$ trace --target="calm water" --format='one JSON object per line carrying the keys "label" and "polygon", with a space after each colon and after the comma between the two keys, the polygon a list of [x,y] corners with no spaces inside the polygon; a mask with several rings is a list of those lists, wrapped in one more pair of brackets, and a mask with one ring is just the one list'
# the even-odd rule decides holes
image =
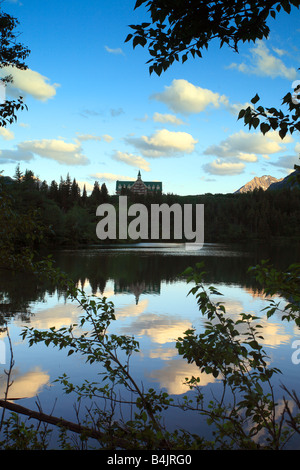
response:
{"label": "calm water", "polygon": [[[272,365],[280,368],[285,374],[279,378],[290,388],[299,389],[299,379],[300,365],[292,364],[292,342],[299,339],[299,332],[293,324],[283,323],[278,314],[267,320],[262,310],[267,304],[257,284],[247,273],[247,268],[263,259],[269,259],[279,268],[284,268],[293,262],[299,262],[299,247],[249,245],[245,246],[207,245],[198,252],[187,252],[183,245],[159,245],[155,247],[144,245],[137,247],[92,248],[80,250],[64,250],[54,254],[57,265],[90,294],[104,295],[115,304],[117,321],[111,326],[111,332],[132,335],[140,342],[141,352],[132,358],[132,372],[136,379],[144,384],[145,388],[152,387],[165,390],[177,399],[188,391],[184,383],[185,376],[199,375],[197,368],[180,358],[175,347],[175,339],[190,327],[196,327],[199,332],[203,326],[203,317],[199,314],[194,297],[186,295],[190,287],[180,275],[184,269],[204,260],[206,273],[205,283],[215,285],[223,294],[227,312],[235,317],[241,312],[260,314],[264,328],[264,347],[268,351]],[[66,352],[40,345],[28,348],[27,343],[22,341],[19,335],[24,325],[44,330],[53,326],[60,328],[77,322],[80,315],[77,305],[68,301],[63,293],[29,277],[8,276],[6,272],[1,279],[2,302],[0,306],[2,314],[10,312],[8,319],[9,329],[12,340],[15,364],[13,375],[14,382],[10,392],[10,397],[21,398],[17,403],[34,409],[37,396],[45,413],[51,413],[71,420],[75,417],[73,406],[75,398],[63,395],[60,386],[52,384],[54,380],[65,371],[75,383],[80,383],[87,379],[94,382],[99,371],[96,366],[88,366],[83,359],[74,355],[67,357]],[[167,417],[168,425],[174,428],[184,427],[193,432],[206,432],[203,422],[191,418],[188,414],[177,411]],[[3,368],[7,368],[10,358],[7,338],[3,333],[1,338],[6,350],[6,364],[0,364],[0,387],[2,398],[5,385]],[[212,390],[217,391],[220,384],[212,376],[201,375],[201,383],[209,397]]]}

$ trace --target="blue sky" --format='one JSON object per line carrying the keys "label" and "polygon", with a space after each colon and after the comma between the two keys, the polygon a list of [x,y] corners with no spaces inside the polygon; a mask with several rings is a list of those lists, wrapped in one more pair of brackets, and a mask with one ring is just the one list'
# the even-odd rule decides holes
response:
{"label": "blue sky", "polygon": [[268,40],[241,46],[238,54],[213,42],[202,59],[190,59],[184,64],[176,63],[161,76],[150,75],[146,63],[149,58],[148,50],[123,42],[130,31],[129,24],[135,24],[146,19],[142,9],[134,10],[135,0],[86,0],[45,1],[29,0],[6,0],[1,8],[19,19],[20,40],[31,49],[27,71],[11,71],[15,83],[6,90],[8,98],[23,95],[29,111],[20,112],[16,123],[0,131],[0,167],[5,175],[13,176],[18,163],[22,171],[30,168],[36,176],[50,184],[54,178],[57,182],[68,174],[90,190],[96,180],[107,185],[110,194],[114,193],[116,179],[135,179],[140,169],[144,181],[163,181],[163,192],[180,194],[231,193],[256,176],[269,175],[279,178],[285,177],[297,162],[300,150],[299,133],[288,136],[282,141],[275,132],[264,136],[257,131],[249,131],[237,117],[239,111],[257,92],[261,98],[260,105],[280,107],[283,96],[292,89],[292,81],[300,79],[300,48],[300,12],[294,8],[291,14],[281,13],[276,20],[270,20],[271,34]]}

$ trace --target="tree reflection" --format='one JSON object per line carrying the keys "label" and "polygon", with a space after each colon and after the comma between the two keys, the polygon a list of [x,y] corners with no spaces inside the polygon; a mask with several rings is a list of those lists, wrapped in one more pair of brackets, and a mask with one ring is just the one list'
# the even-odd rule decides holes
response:
{"label": "tree reflection", "polygon": [[[245,245],[235,247],[222,245],[205,245],[203,249],[198,252],[185,252],[183,244],[180,248],[151,249],[147,248],[130,249],[126,248],[114,248],[74,250],[62,250],[54,253],[53,258],[57,266],[82,288],[89,283],[93,294],[103,294],[108,281],[114,281],[114,293],[132,293],[137,304],[141,294],[160,295],[161,286],[162,282],[172,283],[177,282],[182,272],[189,266],[193,266],[196,262],[203,261],[205,265],[205,282],[214,284],[223,283],[229,285],[233,284],[248,288],[257,293],[261,293],[261,288],[247,272],[248,267],[257,264],[263,259],[270,259],[276,268],[282,269],[295,260],[295,248],[288,250],[285,246]],[[30,275],[22,273],[11,273],[3,269],[0,273],[1,290],[0,295],[0,319],[1,325],[12,316],[17,316],[24,322],[30,321],[31,314],[31,305],[35,302],[44,302],[48,295],[56,294],[59,298],[65,296],[65,292],[58,290],[56,286]]]}

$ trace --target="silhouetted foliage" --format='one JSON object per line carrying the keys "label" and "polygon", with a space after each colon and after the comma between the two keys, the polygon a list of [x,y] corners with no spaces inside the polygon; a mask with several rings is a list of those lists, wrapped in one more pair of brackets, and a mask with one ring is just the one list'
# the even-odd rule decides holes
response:
{"label": "silhouetted foliage", "polygon": [[[15,30],[19,23],[17,19],[2,11],[1,4],[0,5],[0,68],[6,68],[4,67],[12,66],[25,71],[27,67],[24,61],[30,53],[29,49],[25,46],[17,41],[19,33]],[[27,108],[23,101],[22,97],[20,97],[16,100],[6,100],[4,103],[0,103],[0,126],[4,127],[8,124],[12,123],[17,120],[16,111]],[[12,81],[11,75],[8,74],[1,78],[4,85]]]}
{"label": "silhouetted foliage", "polygon": [[218,40],[221,48],[224,44],[238,52],[239,43],[252,42],[268,38],[270,32],[269,21],[270,17],[275,18],[277,13],[283,10],[289,14],[292,6],[299,7],[299,0],[268,1],[264,0],[238,0],[233,2],[228,0],[219,1],[181,0],[136,0],[135,9],[145,5],[150,17],[150,21],[135,25],[129,25],[133,32],[128,35],[125,42],[131,41],[134,48],[138,45],[146,46],[152,58],[148,61],[150,74],[154,71],[158,76],[176,61],[185,62],[189,56],[201,58],[203,50],[208,48],[212,40]]}

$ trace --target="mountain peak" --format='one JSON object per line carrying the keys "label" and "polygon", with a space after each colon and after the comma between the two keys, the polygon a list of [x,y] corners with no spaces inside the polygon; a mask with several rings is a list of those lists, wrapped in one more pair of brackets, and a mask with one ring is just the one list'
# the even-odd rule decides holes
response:
{"label": "mountain peak", "polygon": [[269,175],[264,175],[260,177],[255,176],[252,180],[247,183],[238,190],[233,193],[243,193],[247,192],[252,191],[255,189],[263,189],[264,191],[268,189],[271,184],[279,182],[283,180],[283,178],[279,179],[276,179],[276,178]]}

